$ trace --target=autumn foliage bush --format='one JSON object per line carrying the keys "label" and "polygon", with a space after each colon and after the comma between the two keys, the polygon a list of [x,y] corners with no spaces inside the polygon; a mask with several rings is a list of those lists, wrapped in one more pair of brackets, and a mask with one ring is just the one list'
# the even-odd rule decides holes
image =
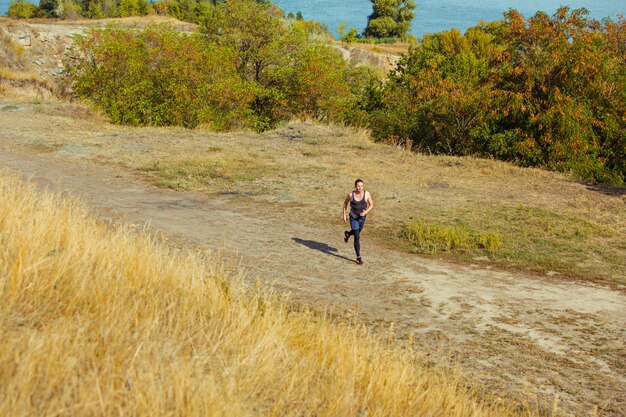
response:
{"label": "autumn foliage bush", "polygon": [[282,19],[282,12],[273,5],[245,0],[233,0],[212,7],[201,19],[200,30],[192,34],[181,33],[170,27],[156,25],[141,29],[112,26],[95,29],[77,38],[75,55],[78,59],[69,64],[68,74],[73,83],[73,91],[79,96],[91,99],[107,113],[115,123],[137,125],[179,125],[191,128],[202,126],[217,130],[249,127],[262,130],[275,126],[278,122],[299,116],[330,120],[341,120],[351,100],[356,99],[349,81],[362,78],[349,76],[353,70],[346,66],[339,52],[309,38],[305,27],[295,22],[290,23]]}
{"label": "autumn foliage bush", "polygon": [[462,35],[456,30],[428,35],[402,59],[386,84],[372,85],[355,109],[367,115],[365,119],[377,139],[410,142],[416,149],[438,153],[485,156],[511,161],[523,166],[535,166],[575,173],[583,179],[621,184],[626,177],[626,25],[624,18],[599,22],[589,18],[586,10],[562,7],[551,17],[541,12],[526,20],[514,9],[507,12],[503,21],[475,26]]}
{"label": "autumn foliage bush", "polygon": [[245,106],[251,97],[251,93],[237,76],[229,51],[205,44],[198,35],[182,34],[167,26],[150,26],[143,30],[113,26],[102,29],[95,29],[77,40],[77,52],[83,57],[68,71],[74,82],[73,91],[80,96],[88,97],[106,112],[115,123],[135,125],[175,125],[194,127],[203,124],[219,130],[237,127],[241,118],[245,116]]}

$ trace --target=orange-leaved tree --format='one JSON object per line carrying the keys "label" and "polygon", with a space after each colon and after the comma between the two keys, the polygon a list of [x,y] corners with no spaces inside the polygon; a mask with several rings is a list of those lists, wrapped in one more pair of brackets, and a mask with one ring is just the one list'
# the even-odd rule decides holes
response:
{"label": "orange-leaved tree", "polygon": [[368,96],[362,106],[369,111],[369,124],[378,139],[392,138],[409,141],[417,148],[437,152],[461,155],[470,154],[494,157],[527,166],[540,166],[556,170],[573,172],[583,179],[620,184],[626,180],[626,54],[626,23],[621,15],[616,22],[607,19],[601,23],[589,18],[586,9],[572,10],[563,6],[551,17],[541,12],[527,20],[514,10],[507,12],[504,20],[471,28],[463,35],[454,30],[425,36],[400,62],[397,69],[377,94]]}

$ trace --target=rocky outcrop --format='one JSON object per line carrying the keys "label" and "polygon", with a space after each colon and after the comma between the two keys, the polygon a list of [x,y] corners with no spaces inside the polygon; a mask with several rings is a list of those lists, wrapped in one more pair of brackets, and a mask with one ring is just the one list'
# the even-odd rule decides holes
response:
{"label": "rocky outcrop", "polygon": [[358,66],[361,65],[365,65],[370,67],[379,69],[385,73],[386,73],[395,68],[400,57],[399,55],[380,53],[369,51],[354,45],[341,45],[333,44],[332,47],[340,52],[345,60]]}
{"label": "rocky outcrop", "polygon": [[[8,61],[3,62],[4,66],[11,69],[32,71],[38,74],[42,79],[59,77],[63,71],[63,59],[71,48],[74,34],[83,32],[86,26],[72,25],[55,25],[35,23],[26,23],[5,19],[0,22],[0,32],[4,33],[19,50],[17,54],[20,58],[20,63]],[[27,68],[21,68],[26,63]]]}

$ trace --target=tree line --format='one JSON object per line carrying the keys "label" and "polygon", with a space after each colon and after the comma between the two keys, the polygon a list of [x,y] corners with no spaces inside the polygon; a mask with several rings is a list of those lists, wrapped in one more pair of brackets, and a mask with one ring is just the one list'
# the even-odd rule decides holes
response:
{"label": "tree line", "polygon": [[[39,6],[31,3],[26,0],[12,0],[7,13],[8,17],[25,19],[38,17],[49,18],[76,19],[80,17],[97,19],[136,16],[142,16],[150,14],[170,15],[184,21],[195,23],[199,23],[199,19],[218,3],[224,3],[226,0],[160,0],[156,1],[144,0],[39,0]],[[258,3],[271,3],[266,0],[253,0]]]}

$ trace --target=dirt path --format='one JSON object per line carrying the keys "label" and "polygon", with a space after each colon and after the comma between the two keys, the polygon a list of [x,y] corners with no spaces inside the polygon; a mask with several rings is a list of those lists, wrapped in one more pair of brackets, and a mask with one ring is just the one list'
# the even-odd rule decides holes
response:
{"label": "dirt path", "polygon": [[[548,403],[557,398],[560,409],[578,415],[593,415],[622,416],[626,407],[626,296],[621,292],[590,284],[540,279],[519,274],[480,269],[471,265],[446,264],[378,247],[364,234],[365,267],[354,265],[352,245],[343,243],[340,230],[326,225],[306,226],[278,211],[266,210],[255,212],[243,198],[226,194],[213,198],[161,189],[144,184],[131,173],[97,165],[62,155],[27,155],[2,151],[0,145],[0,167],[8,166],[19,171],[39,184],[78,196],[104,218],[122,218],[139,223],[149,222],[152,227],[174,238],[240,256],[251,280],[258,276],[282,291],[289,291],[294,301],[316,307],[329,304],[337,309],[359,309],[361,320],[387,328],[392,322],[399,338],[414,336],[417,344],[436,361],[452,358],[488,389],[519,399],[529,395]],[[8,140],[0,127],[0,144]]]}

